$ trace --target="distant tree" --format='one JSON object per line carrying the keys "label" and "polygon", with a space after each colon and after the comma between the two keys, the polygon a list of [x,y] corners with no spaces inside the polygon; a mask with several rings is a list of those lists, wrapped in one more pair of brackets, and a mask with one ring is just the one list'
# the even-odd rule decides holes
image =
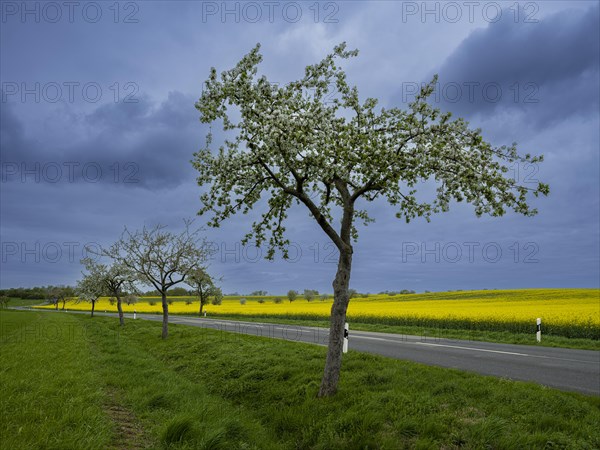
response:
{"label": "distant tree", "polygon": [[452,201],[472,203],[476,215],[502,216],[509,208],[528,217],[538,212],[528,205],[528,195],[548,194],[549,187],[541,182],[536,186],[518,184],[508,173],[515,162],[538,163],[542,158],[518,155],[516,145],[496,147],[483,140],[481,129],[471,129],[464,119],[452,119],[451,113],[442,113],[427,103],[437,84],[437,75],[404,110],[398,107],[382,108],[374,98],[360,99],[357,87],[349,84],[341,63],[359,53],[342,43],[321,61],[307,67],[300,79],[283,85],[271,84],[264,75],[257,76],[262,57],[259,44],[242,58],[235,67],[218,75],[212,67],[196,107],[203,123],[221,122],[229,137],[219,151],[212,149],[212,133],[207,136],[206,147],[195,154],[194,166],[199,172],[198,185],[210,185],[201,195],[202,207],[200,213],[213,213],[208,225],[217,226],[237,212],[247,213],[257,205],[268,205],[243,238],[243,244],[252,240],[257,246],[268,243],[266,257],[272,259],[278,248],[288,258],[289,240],[285,236],[285,221],[292,205],[301,204],[337,248],[339,255],[337,270],[333,283],[334,301],[331,311],[328,351],[318,396],[327,396],[336,393],[341,369],[344,324],[350,299],[349,288],[355,243],[358,238],[358,223],[368,224],[374,222],[367,208],[369,203],[377,199],[385,200],[397,210],[396,216],[408,222],[420,216],[429,221],[434,213],[447,211]]}
{"label": "distant tree", "polygon": [[249,295],[252,296],[267,296],[268,294],[268,292],[263,290],[256,290],[258,291],[254,291]]}
{"label": "distant tree", "polygon": [[10,300],[10,298],[9,297],[5,295],[1,295],[0,298],[0,307],[3,309],[7,307]]}
{"label": "distant tree", "polygon": [[275,304],[281,304],[282,302],[283,301],[281,297],[275,297],[273,300]]}
{"label": "distant tree", "polygon": [[107,294],[107,289],[105,283],[105,273],[100,269],[98,265],[87,265],[86,267],[87,273],[82,272],[83,278],[78,281],[75,291],[78,296],[79,300],[91,303],[91,317],[93,317],[95,309],[96,303],[100,297]]}
{"label": "distant tree", "polygon": [[181,287],[175,287],[171,288],[169,293],[171,297],[172,296],[186,296],[188,295],[188,291],[185,288]]}
{"label": "distant tree", "polygon": [[139,282],[152,286],[161,294],[163,314],[162,337],[165,340],[168,336],[168,323],[169,311],[167,297],[169,289],[178,284],[184,282],[191,272],[201,266],[207,260],[210,253],[210,249],[205,242],[200,240],[199,230],[190,231],[191,221],[184,221],[185,229],[177,234],[166,231],[164,226],[158,225],[153,228],[145,228],[132,232],[125,228],[121,238],[108,249],[103,249],[103,254],[111,258],[116,262],[124,265],[131,270]]}
{"label": "distant tree", "polygon": [[156,290],[148,290],[141,295],[145,297],[152,296],[150,297],[156,296],[160,296],[160,292]]}
{"label": "distant tree", "polygon": [[265,303],[265,300],[262,298],[258,298],[257,301],[260,305],[261,304]]}
{"label": "distant tree", "polygon": [[197,296],[199,301],[199,315],[202,315],[204,306],[209,303],[211,297],[215,295],[217,288],[212,277],[207,272],[206,268],[198,267],[191,272],[186,283],[191,286],[195,296]]}
{"label": "distant tree", "polygon": [[139,297],[133,294],[129,294],[125,296],[124,300],[125,302],[128,306],[136,304],[139,300]]}
{"label": "distant tree", "polygon": [[51,286],[47,287],[43,287],[23,288],[12,288],[0,290],[0,296],[3,295],[9,298],[32,299],[47,299],[47,291]]}
{"label": "distant tree", "polygon": [[320,295],[320,299],[321,301],[325,301],[328,300],[329,296],[328,294],[324,293]]}
{"label": "distant tree", "polygon": [[223,296],[222,292],[220,288],[215,288],[213,292],[213,296],[211,302],[211,304],[216,305],[220,305],[222,304]]}
{"label": "distant tree", "polygon": [[309,302],[313,300],[319,294],[317,290],[305,289],[304,290],[303,295],[304,299],[308,301]]}
{"label": "distant tree", "polygon": [[76,295],[74,287],[70,286],[65,286],[61,288],[61,292],[62,294],[60,298],[61,304],[61,309],[64,310],[66,309],[66,302],[71,299],[73,299]]}
{"label": "distant tree", "polygon": [[288,299],[290,303],[294,301],[297,297],[298,295],[297,291],[293,290],[289,290],[287,294]]}
{"label": "distant tree", "polygon": [[52,286],[48,286],[45,293],[45,298],[48,303],[54,305],[56,311],[57,309],[58,311],[58,306],[59,300],[58,295],[55,288]]}
{"label": "distant tree", "polygon": [[358,293],[357,290],[353,289],[348,289],[348,298],[351,299],[357,296]]}
{"label": "distant tree", "polygon": [[62,310],[65,310],[66,302],[71,298],[75,296],[75,291],[72,287],[68,286],[48,286],[46,293],[46,297],[49,302],[54,305],[57,311],[59,304],[62,304]]}
{"label": "distant tree", "polygon": [[[117,308],[120,326],[124,326],[124,315],[122,307],[122,299],[127,291],[135,292],[137,290],[134,284],[135,274],[125,265],[116,261],[109,266],[100,263],[89,257],[81,260],[81,262],[89,273],[95,273],[98,278],[101,282],[107,295],[111,296],[117,304]],[[129,294],[124,298],[129,306],[133,300],[137,301],[137,296]]]}
{"label": "distant tree", "polygon": [[247,301],[247,299],[245,298],[240,298],[239,301],[241,305],[245,305]]}

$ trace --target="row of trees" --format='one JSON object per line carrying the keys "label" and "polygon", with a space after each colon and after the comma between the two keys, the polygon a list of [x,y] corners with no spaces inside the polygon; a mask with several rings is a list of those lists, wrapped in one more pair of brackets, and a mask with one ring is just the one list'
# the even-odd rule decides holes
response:
{"label": "row of trees", "polygon": [[212,251],[199,234],[200,230],[191,230],[192,221],[186,220],[184,230],[178,234],[167,231],[165,226],[160,225],[131,232],[126,227],[118,240],[109,247],[101,249],[96,255],[107,258],[111,261],[110,265],[102,264],[90,258],[82,259],[85,269],[83,277],[77,284],[76,291],[80,299],[92,303],[92,316],[96,303],[101,296],[115,297],[119,316],[120,325],[124,325],[122,299],[126,292],[137,292],[137,284],[150,286],[161,296],[163,317],[162,338],[166,339],[168,335],[169,304],[167,296],[174,286],[184,282],[191,286],[200,303],[200,315],[205,304],[212,298],[222,298],[222,293],[208,274],[205,265]]}
{"label": "row of trees", "polygon": [[8,299],[13,298],[17,298],[29,300],[44,300],[56,306],[56,310],[62,303],[62,309],[65,309],[66,301],[75,295],[75,289],[70,286],[66,286],[62,285],[58,286],[48,285],[50,286],[44,286],[29,288],[12,288],[0,290],[0,297],[4,297]]}
{"label": "row of trees", "polygon": [[40,286],[42,287],[22,288],[14,288],[4,289],[0,290],[0,296],[5,296],[9,298],[31,299],[32,300],[42,299],[46,299],[48,290],[53,286]]}
{"label": "row of trees", "polygon": [[[305,300],[309,302],[319,297],[321,300],[327,300],[329,297],[329,295],[324,293],[320,295],[318,290],[304,289],[302,296]],[[296,300],[300,295],[296,290],[288,290],[287,297],[290,303]]]}

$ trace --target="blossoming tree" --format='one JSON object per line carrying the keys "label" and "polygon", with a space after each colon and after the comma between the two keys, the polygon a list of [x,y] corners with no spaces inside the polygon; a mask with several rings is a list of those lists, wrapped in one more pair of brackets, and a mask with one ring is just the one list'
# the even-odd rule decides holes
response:
{"label": "blossoming tree", "polygon": [[[507,176],[508,166],[516,161],[534,163],[541,161],[543,157],[519,156],[515,145],[496,147],[483,140],[480,129],[471,129],[466,121],[433,108],[426,101],[433,91],[436,79],[426,86],[406,110],[398,108],[377,108],[378,100],[371,98],[360,100],[357,88],[348,84],[345,73],[338,65],[340,61],[358,55],[358,50],[348,51],[343,42],[320,62],[307,67],[302,78],[283,86],[270,83],[265,76],[257,76],[258,66],[262,59],[259,44],[242,58],[236,66],[220,75],[212,68],[201,97],[196,104],[202,122],[222,121],[225,132],[235,134],[234,139],[227,139],[218,152],[211,149],[212,133],[208,134],[206,147],[195,154],[193,164],[199,173],[198,184],[210,186],[201,196],[202,207],[198,214],[211,213],[209,225],[215,226],[239,211],[247,213],[263,198],[268,206],[245,236],[244,242],[254,239],[256,245],[268,244],[267,258],[272,258],[278,248],[286,258],[289,241],[285,236],[285,219],[292,204],[302,204],[339,251],[337,272],[333,281],[334,301],[332,306],[328,350],[319,396],[328,396],[336,392],[341,369],[344,324],[349,300],[349,284],[353,259],[353,243],[358,237],[356,221],[373,222],[365,207],[379,196],[397,208],[397,217],[407,220],[422,216],[429,222],[431,214],[448,210],[451,201],[465,201],[473,204],[476,215],[501,216],[509,209],[529,217],[537,212],[528,205],[529,195],[548,194],[548,185],[524,186]],[[438,186],[431,198],[416,195],[418,188],[434,183]],[[228,113],[231,106],[236,108],[235,114]]]}

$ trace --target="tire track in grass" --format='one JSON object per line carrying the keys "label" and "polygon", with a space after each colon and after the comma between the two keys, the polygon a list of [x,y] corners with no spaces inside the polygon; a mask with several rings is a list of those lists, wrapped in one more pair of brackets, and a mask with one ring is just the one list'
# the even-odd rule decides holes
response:
{"label": "tire track in grass", "polygon": [[[122,400],[124,393],[120,389],[115,386],[104,383],[101,390],[104,396],[103,406],[103,410],[106,415],[114,424],[114,433],[107,450],[132,450],[152,448],[152,441],[146,432],[141,422],[132,410],[125,405]],[[88,339],[89,350],[90,356],[97,361],[101,360],[103,351],[99,347],[96,339]],[[106,338],[113,338],[119,335],[108,332],[104,327],[97,327],[97,322],[94,331],[97,335]],[[80,322],[84,318],[76,317]]]}
{"label": "tire track in grass", "polygon": [[118,390],[113,387],[109,387],[104,390],[106,395],[104,410],[115,424],[117,432],[114,436],[109,448],[116,450],[126,449],[133,450],[150,448],[151,444],[146,434],[144,429],[136,415],[119,401],[120,396]]}

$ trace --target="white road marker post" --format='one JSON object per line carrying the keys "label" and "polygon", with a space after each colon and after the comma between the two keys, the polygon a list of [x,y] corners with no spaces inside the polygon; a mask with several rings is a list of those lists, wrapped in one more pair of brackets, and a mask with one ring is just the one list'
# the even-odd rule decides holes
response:
{"label": "white road marker post", "polygon": [[136,310],[134,310],[133,319],[135,320],[137,315],[136,312]]}
{"label": "white road marker post", "polygon": [[347,353],[348,349],[349,330],[349,326],[347,322],[346,322],[344,327],[343,348],[343,353]]}
{"label": "white road marker post", "polygon": [[537,318],[536,325],[537,323],[536,334],[536,338],[537,342],[541,342],[541,318]]}

